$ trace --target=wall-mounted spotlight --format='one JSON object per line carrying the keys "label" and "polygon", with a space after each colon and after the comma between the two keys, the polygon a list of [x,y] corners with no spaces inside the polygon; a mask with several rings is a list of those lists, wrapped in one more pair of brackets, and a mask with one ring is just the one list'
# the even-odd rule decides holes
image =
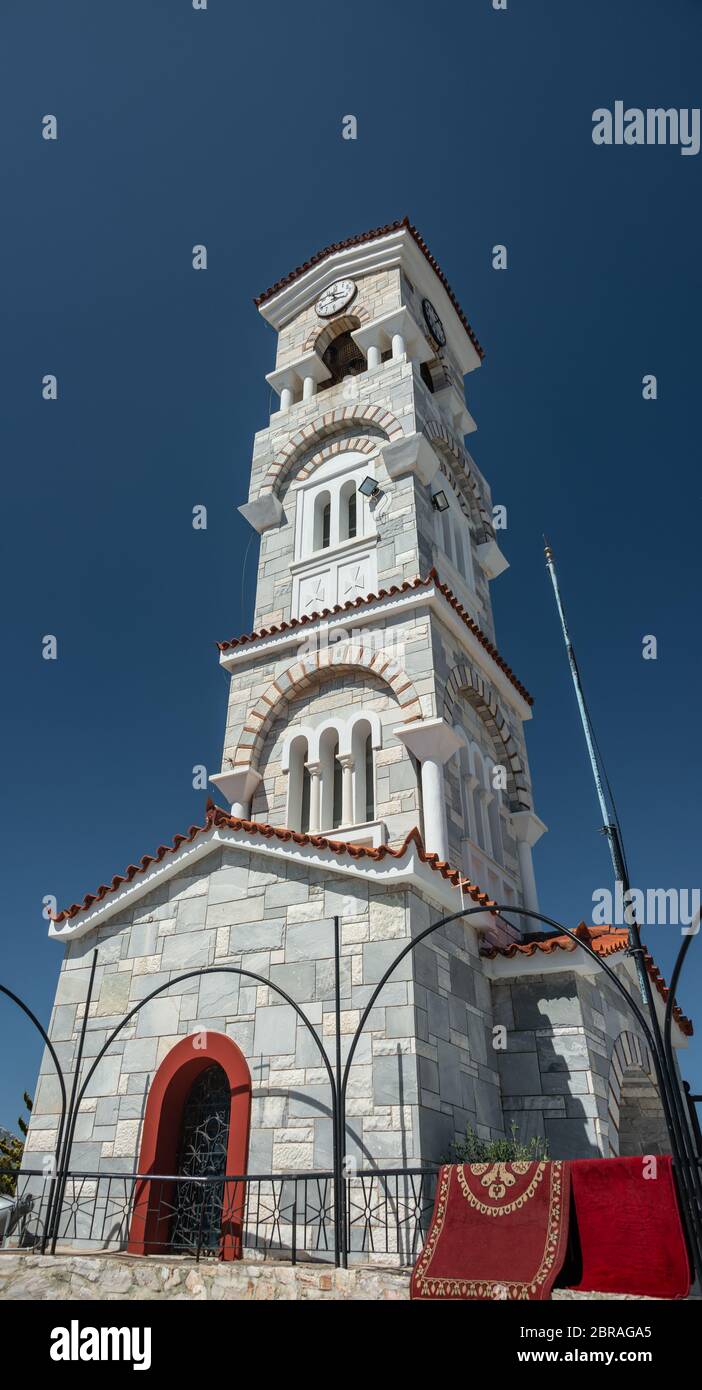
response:
{"label": "wall-mounted spotlight", "polygon": [[439,490],[431,497],[432,505],[437,512],[443,512],[449,508],[449,502],[444,490]]}
{"label": "wall-mounted spotlight", "polygon": [[359,485],[359,491],[365,496],[371,499],[377,498],[381,492],[378,484],[374,478],[367,475]]}

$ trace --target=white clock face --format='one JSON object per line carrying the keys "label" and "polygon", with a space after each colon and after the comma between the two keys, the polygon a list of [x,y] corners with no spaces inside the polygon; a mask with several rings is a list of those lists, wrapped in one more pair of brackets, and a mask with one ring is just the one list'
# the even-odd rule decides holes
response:
{"label": "white clock face", "polygon": [[356,292],[356,285],[352,279],[340,279],[332,284],[322,293],[315,306],[316,314],[321,317],[330,317],[338,313],[350,303]]}

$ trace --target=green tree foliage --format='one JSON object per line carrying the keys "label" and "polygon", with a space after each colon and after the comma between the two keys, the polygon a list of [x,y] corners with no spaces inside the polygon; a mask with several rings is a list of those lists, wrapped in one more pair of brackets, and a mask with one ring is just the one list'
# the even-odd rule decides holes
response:
{"label": "green tree foliage", "polygon": [[[22,1138],[12,1135],[6,1135],[0,1138],[0,1195],[14,1196],[16,1189],[16,1175],[21,1165],[24,1149],[24,1142],[28,1129],[28,1123],[21,1114],[18,1118],[18,1125]],[[26,1090],[22,1096],[27,1113],[31,1114],[33,1103]]]}

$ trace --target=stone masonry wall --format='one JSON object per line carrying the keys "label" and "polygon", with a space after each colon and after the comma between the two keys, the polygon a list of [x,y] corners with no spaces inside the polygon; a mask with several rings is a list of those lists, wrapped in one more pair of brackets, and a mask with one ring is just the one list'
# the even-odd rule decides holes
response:
{"label": "stone masonry wall", "polygon": [[[236,964],[270,978],[302,1005],[334,1054],[333,915],[342,920],[342,1042],[345,1050],[373,987],[417,921],[427,921],[428,908],[413,891],[390,892],[371,883],[234,849],[215,851],[197,874],[179,875],[125,913],[67,948],[49,1031],[64,1066],[70,1071],[84,1008],[92,950],[98,946],[95,992],[86,1038],[86,1056],[94,1058],[110,1030],[136,1001],[182,972],[199,966]],[[254,1081],[249,1170],[260,1173],[331,1167],[332,1143],[328,1082],[312,1038],[272,989],[234,976],[214,975],[190,979],[145,1005],[99,1064],[78,1119],[71,1166],[78,1171],[136,1171],[146,1098],[155,1070],[177,1040],[203,1029],[229,1034],[245,1053]],[[359,1044],[349,1086],[349,1151],[360,1164],[396,1165],[438,1158],[453,1125],[460,1133],[469,1112],[486,1131],[501,1128],[494,1070],[480,1072],[488,994],[472,933],[460,945],[436,944],[414,964],[406,959],[384,991]],[[44,1057],[27,1144],[27,1164],[37,1168],[54,1148],[59,1107],[58,1089],[49,1058]],[[420,1064],[423,1111],[442,1115],[440,1130],[420,1110]],[[452,1062],[446,1045],[452,1040],[457,1052]]]}

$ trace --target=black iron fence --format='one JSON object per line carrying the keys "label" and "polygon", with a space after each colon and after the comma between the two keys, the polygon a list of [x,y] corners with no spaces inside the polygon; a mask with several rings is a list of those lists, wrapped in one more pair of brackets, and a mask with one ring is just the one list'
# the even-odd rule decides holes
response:
{"label": "black iron fence", "polygon": [[[47,1249],[51,1224],[59,1251],[71,1250],[216,1259],[269,1258],[335,1261],[336,1212],[334,1172],[298,1172],[285,1174],[214,1177],[153,1176],[99,1172],[69,1172],[58,1211],[52,1211],[52,1180],[43,1171],[24,1169],[17,1174],[15,1194],[0,1206],[0,1250],[24,1248]],[[366,1169],[344,1176],[340,1220],[345,1223],[348,1256],[364,1261],[411,1265],[421,1249],[433,1208],[437,1168]]]}

